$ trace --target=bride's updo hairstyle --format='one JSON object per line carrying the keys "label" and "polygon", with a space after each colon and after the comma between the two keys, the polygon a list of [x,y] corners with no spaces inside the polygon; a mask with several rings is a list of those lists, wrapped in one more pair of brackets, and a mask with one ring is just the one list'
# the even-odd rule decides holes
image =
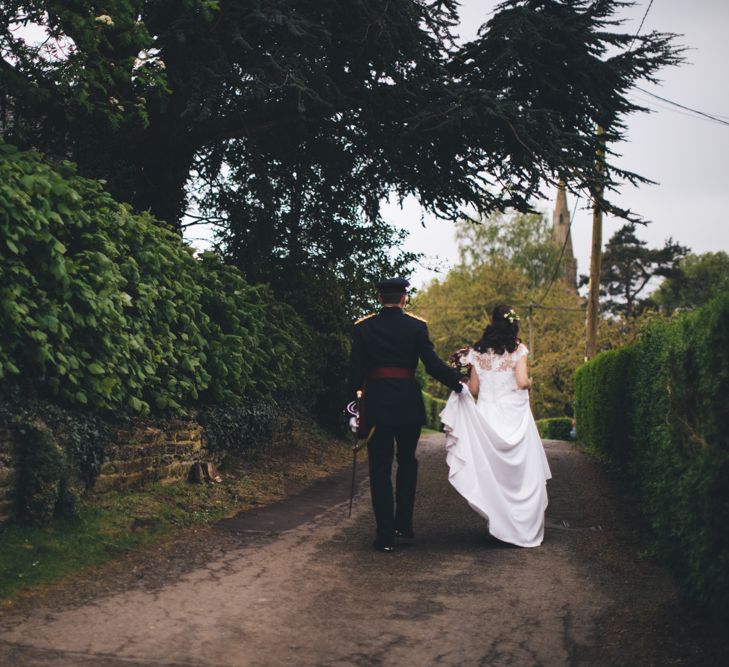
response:
{"label": "bride's updo hairstyle", "polygon": [[518,337],[519,325],[513,309],[508,305],[502,304],[495,307],[492,313],[491,321],[484,331],[480,340],[473,347],[478,352],[484,352],[491,350],[497,354],[503,354],[508,351],[510,353],[515,351],[521,341]]}

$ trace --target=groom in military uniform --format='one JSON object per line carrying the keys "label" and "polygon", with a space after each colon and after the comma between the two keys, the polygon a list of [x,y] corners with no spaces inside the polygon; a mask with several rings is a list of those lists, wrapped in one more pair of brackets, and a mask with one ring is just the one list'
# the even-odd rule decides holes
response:
{"label": "groom in military uniform", "polygon": [[[408,281],[402,278],[391,278],[378,283],[379,302],[383,305],[379,312],[361,319],[355,324],[350,364],[349,389],[351,395],[362,392],[360,415],[365,422],[359,430],[368,432],[374,427],[367,443],[370,485],[377,530],[373,547],[382,552],[394,551],[395,541],[413,541],[414,535],[412,523],[418,464],[415,453],[422,426],[427,420],[420,386],[415,378],[415,370],[419,359],[423,361],[426,370],[431,376],[457,392],[463,389],[458,372],[444,363],[435,353],[425,321],[404,311]],[[396,442],[397,462],[396,489],[394,501],[391,477]]]}

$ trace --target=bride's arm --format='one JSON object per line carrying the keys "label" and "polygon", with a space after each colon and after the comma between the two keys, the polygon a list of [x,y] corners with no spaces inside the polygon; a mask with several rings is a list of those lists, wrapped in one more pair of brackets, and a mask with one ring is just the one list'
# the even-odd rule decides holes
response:
{"label": "bride's arm", "polygon": [[477,369],[472,365],[469,379],[467,385],[470,392],[475,398],[478,394],[480,385]]}
{"label": "bride's arm", "polygon": [[523,356],[517,361],[515,369],[516,382],[519,389],[530,389],[532,385],[532,379],[528,376],[527,357]]}

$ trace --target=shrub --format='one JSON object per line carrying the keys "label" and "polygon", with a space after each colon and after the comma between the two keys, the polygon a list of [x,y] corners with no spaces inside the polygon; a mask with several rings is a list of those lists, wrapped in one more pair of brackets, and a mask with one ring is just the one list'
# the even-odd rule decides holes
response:
{"label": "shrub", "polygon": [[276,421],[282,413],[275,404],[268,400],[245,398],[233,403],[208,409],[200,415],[200,422],[204,425],[209,449],[216,452],[239,453],[252,449],[267,449],[271,444]]}
{"label": "shrub", "polygon": [[104,456],[104,452],[110,437],[110,423],[99,416],[86,411],[59,406],[48,402],[30,398],[16,389],[9,393],[0,393],[0,424],[18,429],[31,424],[41,423],[48,427],[57,443],[61,447],[73,473],[71,484],[90,489],[98,475]]}
{"label": "shrub", "polygon": [[442,430],[442,426],[439,414],[445,407],[446,401],[433,396],[426,392],[423,392],[423,396],[426,414],[426,427],[435,430],[440,431]]}
{"label": "shrub", "polygon": [[540,437],[548,439],[567,440],[571,439],[572,421],[569,417],[558,417],[556,418],[548,418],[537,420],[536,424],[539,431]]}
{"label": "shrub", "polygon": [[70,488],[67,461],[63,450],[56,442],[51,431],[43,423],[37,422],[33,424],[26,424],[18,428],[20,443],[18,465],[16,513],[19,520],[32,524],[46,524],[57,514],[73,513],[75,506],[75,498]]}
{"label": "shrub", "polygon": [[301,345],[307,328],[292,308],[276,302],[268,288],[248,285],[238,271],[223,264],[212,252],[197,259],[177,235],[147,214],[133,214],[129,207],[115,201],[98,182],[79,177],[70,162],[51,167],[38,154],[22,152],[0,142],[0,382],[12,385],[24,384],[68,405],[146,413],[151,410],[180,411],[184,405],[231,400],[241,394],[264,396],[300,390],[308,369]]}
{"label": "shrub", "polygon": [[729,615],[725,602],[729,594],[729,489],[729,295],[722,295],[701,309],[674,320],[656,322],[646,329],[637,343],[626,349],[601,354],[576,371],[576,412],[578,436],[589,448],[622,465],[633,481],[639,508],[649,528],[655,552],[671,563],[690,598],[721,615]]}

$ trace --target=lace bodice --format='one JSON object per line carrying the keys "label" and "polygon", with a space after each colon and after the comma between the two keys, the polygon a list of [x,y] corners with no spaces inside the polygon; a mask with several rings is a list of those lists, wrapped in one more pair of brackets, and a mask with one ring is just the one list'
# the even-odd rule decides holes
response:
{"label": "lace bodice", "polygon": [[474,370],[478,375],[480,385],[479,392],[479,399],[495,400],[505,393],[519,390],[516,382],[515,369],[518,361],[528,355],[528,348],[521,342],[513,353],[496,354],[492,351],[480,352],[470,349],[461,357],[462,363],[471,364]]}

